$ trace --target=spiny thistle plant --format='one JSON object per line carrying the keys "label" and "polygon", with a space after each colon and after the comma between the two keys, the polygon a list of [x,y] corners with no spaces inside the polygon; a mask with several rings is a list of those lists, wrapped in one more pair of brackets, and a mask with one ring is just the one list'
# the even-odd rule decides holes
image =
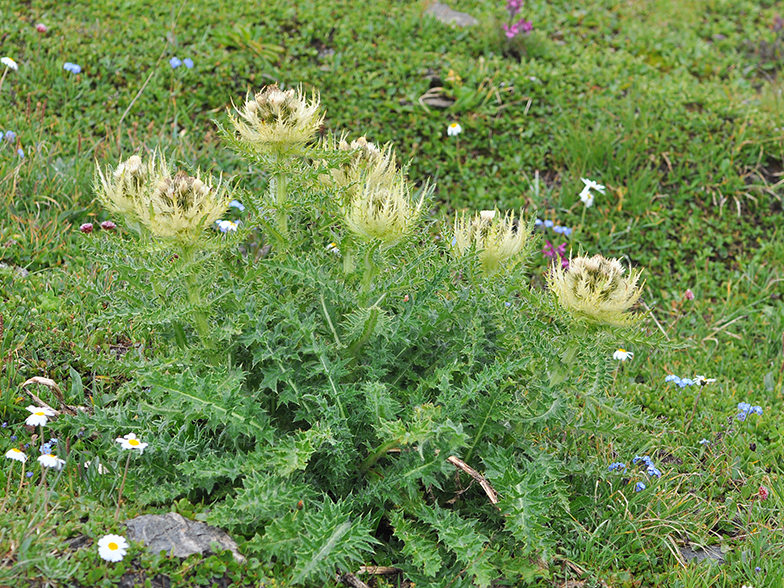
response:
{"label": "spiny thistle plant", "polygon": [[467,219],[465,215],[456,218],[454,225],[453,248],[460,256],[465,255],[472,250],[476,251],[484,272],[489,275],[497,271],[502,263],[514,258],[523,251],[526,244],[530,242],[531,230],[514,217],[514,212],[508,212],[502,217],[497,210],[479,212],[473,219]]}
{"label": "spiny thistle plant", "polygon": [[236,114],[229,112],[229,118],[242,142],[261,153],[280,155],[295,153],[313,139],[323,120],[323,116],[318,116],[320,100],[315,92],[308,103],[301,89],[283,91],[275,85],[267,87],[252,98],[248,97],[242,109],[236,109]]}
{"label": "spiny thistle plant", "polygon": [[[594,474],[573,457],[574,446],[619,413],[617,400],[603,397],[618,340],[641,349],[647,337],[625,324],[624,313],[639,296],[636,273],[628,279],[614,262],[573,259],[570,274],[554,273],[552,293],[529,287],[523,262],[534,246],[530,225],[513,212],[488,211],[454,220],[454,235],[434,236],[422,212],[429,190],[417,196],[390,145],[379,149],[364,137],[350,143],[336,136],[314,145],[315,131],[322,119],[316,98],[306,105],[301,93],[272,87],[256,94],[222,137],[269,180],[269,189],[261,194],[235,192],[180,173],[171,176],[162,158],[131,157],[115,169],[98,172],[97,190],[106,208],[139,224],[140,232],[102,231],[85,236],[106,271],[97,272],[95,292],[104,299],[110,319],[128,322],[130,335],[154,345],[157,357],[133,365],[133,380],[119,389],[117,405],[74,417],[74,425],[99,432],[132,426],[152,444],[133,486],[141,503],[164,504],[183,498],[210,505],[208,519],[242,539],[242,551],[273,563],[277,578],[296,585],[318,586],[362,563],[395,566],[411,581],[431,588],[517,582],[543,575],[560,535],[572,530],[571,485]],[[231,198],[242,200],[241,218],[225,234],[211,225]],[[587,329],[556,301],[604,321],[597,329]],[[250,255],[263,240],[265,256]]]}
{"label": "spiny thistle plant", "polygon": [[595,322],[619,326],[626,325],[635,320],[635,316],[627,312],[638,300],[642,292],[642,286],[639,282],[640,271],[631,270],[628,276],[624,276],[626,270],[617,259],[607,259],[600,255],[589,257],[577,257],[569,260],[568,270],[558,264],[554,264],[548,278],[548,284],[561,306],[579,317]]}

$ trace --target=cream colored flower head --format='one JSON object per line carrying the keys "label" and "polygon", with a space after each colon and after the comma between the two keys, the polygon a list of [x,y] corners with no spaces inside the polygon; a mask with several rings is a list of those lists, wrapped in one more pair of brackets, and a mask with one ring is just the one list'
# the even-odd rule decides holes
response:
{"label": "cream colored flower head", "polygon": [[49,468],[53,468],[58,471],[62,470],[62,469],[66,462],[63,459],[59,458],[53,454],[43,454],[36,459],[43,466]]}
{"label": "cream colored flower head", "polygon": [[452,244],[454,251],[462,257],[473,250],[477,253],[484,271],[488,275],[498,270],[501,264],[515,257],[523,250],[530,235],[528,227],[515,218],[514,212],[508,212],[502,216],[495,209],[478,212],[473,218],[469,218],[464,215],[458,216],[455,220]]}
{"label": "cream colored flower head", "polygon": [[139,156],[135,155],[119,164],[115,170],[103,170],[97,165],[95,186],[101,203],[109,210],[115,213],[136,215],[138,203],[144,192],[150,188],[156,177],[161,176],[169,171],[165,168],[165,161],[155,155],[149,165],[144,163]]}
{"label": "cream colored flower head", "polygon": [[426,196],[430,190],[424,188],[418,201],[412,200],[409,183],[401,171],[388,181],[379,181],[369,178],[350,191],[350,196],[344,208],[344,219],[347,228],[360,238],[371,240],[375,239],[381,241],[384,246],[390,247],[399,243],[411,233],[419,221]]}
{"label": "cream colored flower head", "polygon": [[192,241],[198,233],[219,219],[228,207],[230,199],[224,186],[210,178],[202,179],[199,173],[194,177],[180,171],[173,176],[164,156],[154,153],[149,161],[145,162],[138,156],[133,156],[121,163],[113,170],[97,169],[95,185],[101,202],[111,211],[131,216],[159,237],[177,239],[183,241]]}
{"label": "cream colored flower head", "polygon": [[394,152],[389,144],[380,149],[363,136],[349,143],[342,137],[336,144],[334,139],[325,142],[325,148],[351,153],[350,159],[339,168],[330,170],[329,178],[337,186],[347,190],[346,195],[349,200],[367,184],[376,185],[380,184],[387,185],[395,182],[400,172]]}
{"label": "cream colored flower head", "polygon": [[239,138],[259,152],[276,154],[296,151],[314,138],[323,120],[323,115],[319,113],[320,100],[318,94],[314,92],[308,102],[301,88],[283,91],[276,84],[265,88],[253,97],[248,96],[242,109],[235,108],[236,115],[229,110],[229,117]]}
{"label": "cream colored flower head", "polygon": [[617,259],[607,259],[600,255],[590,257],[578,257],[571,259],[567,270],[558,264],[554,264],[548,277],[548,285],[562,307],[580,317],[596,322],[619,326],[630,323],[635,316],[626,313],[638,300],[643,290],[640,281],[640,272],[633,270],[625,277],[626,270]]}

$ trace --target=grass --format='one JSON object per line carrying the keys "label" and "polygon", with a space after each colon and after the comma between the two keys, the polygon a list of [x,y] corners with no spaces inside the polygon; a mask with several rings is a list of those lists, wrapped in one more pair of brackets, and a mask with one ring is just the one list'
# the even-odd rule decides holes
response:
{"label": "grass", "polygon": [[[628,503],[619,491],[620,477],[609,472],[568,505],[576,526],[549,563],[550,582],[576,580],[615,586],[781,586],[783,439],[779,422],[782,411],[784,255],[782,192],[784,124],[777,73],[784,63],[776,48],[783,35],[774,25],[780,3],[736,0],[614,2],[529,2],[523,10],[536,26],[532,35],[506,43],[500,31],[502,3],[463,0],[453,5],[480,18],[480,26],[454,29],[422,16],[425,4],[383,0],[357,8],[351,1],[185,2],[173,7],[157,2],[20,3],[0,0],[2,52],[20,63],[19,71],[9,71],[0,91],[0,130],[17,133],[14,142],[0,141],[0,241],[2,314],[0,391],[1,451],[35,440],[23,424],[27,398],[19,385],[37,375],[58,381],[69,405],[112,405],[118,385],[133,376],[133,359],[155,356],[154,338],[144,347],[133,326],[103,322],[97,292],[112,282],[86,258],[78,225],[110,218],[93,199],[93,162],[113,163],[135,151],[163,147],[171,158],[230,174],[250,190],[262,190],[267,181],[221,146],[212,120],[223,121],[231,100],[272,81],[319,90],[327,112],[325,128],[394,143],[403,159],[411,158],[411,177],[436,179],[436,219],[466,208],[524,208],[527,214],[574,228],[568,248],[622,258],[645,269],[645,305],[651,310],[650,331],[665,332],[670,346],[620,365],[609,394],[626,399],[659,422],[646,447],[629,447],[632,432],[608,430],[594,440],[610,461],[628,461],[640,450],[653,456],[665,475]],[[147,556],[133,547],[134,563],[104,564],[80,539],[114,531],[115,480],[70,469],[51,484],[48,502],[36,493],[38,473],[7,495],[9,517],[0,532],[0,583],[12,585],[115,585],[133,567],[195,585],[217,577],[236,577],[252,586],[273,573],[265,563],[239,565],[218,555],[201,562]],[[685,542],[722,545],[727,563],[680,565],[675,549]],[[715,385],[680,389],[662,382],[667,373],[716,377]],[[578,202],[584,176],[608,186],[589,210]],[[741,400],[764,406],[764,413],[739,425],[733,418]],[[132,467],[121,516],[155,511],[135,505]],[[429,91],[454,102],[446,111],[423,105],[420,98]],[[159,506],[196,516],[207,507],[184,502]],[[114,472],[124,467],[123,455],[107,452],[98,456]],[[193,58],[194,69],[169,67],[173,56]],[[449,122],[458,121],[465,131],[455,140],[445,135]],[[535,282],[543,282],[545,258],[533,259]],[[82,65],[81,75],[62,71],[65,60]],[[761,485],[771,489],[767,502],[754,499]],[[89,450],[86,441],[74,439],[68,451]],[[50,27],[44,35],[34,29],[38,21]],[[35,392],[54,405],[46,388]]]}

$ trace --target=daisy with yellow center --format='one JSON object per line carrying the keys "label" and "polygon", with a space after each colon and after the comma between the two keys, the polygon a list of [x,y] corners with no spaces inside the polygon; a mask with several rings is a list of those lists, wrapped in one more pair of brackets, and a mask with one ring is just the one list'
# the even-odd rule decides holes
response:
{"label": "daisy with yellow center", "polygon": [[21,462],[21,463],[25,463],[28,459],[26,455],[20,450],[15,448],[11,448],[5,455],[6,458]]}
{"label": "daisy with yellow center", "polygon": [[53,468],[59,472],[63,467],[66,462],[63,460],[52,454],[44,454],[37,458],[43,467],[49,468]]}
{"label": "daisy with yellow center", "polygon": [[624,362],[628,359],[633,359],[634,353],[626,350],[621,347],[614,352],[613,357],[615,359]]}
{"label": "daisy with yellow center", "polygon": [[50,417],[57,415],[52,409],[44,407],[42,408],[31,405],[26,408],[28,411],[32,413],[25,421],[26,425],[31,426],[41,426],[46,425]]}
{"label": "daisy with yellow center", "polygon": [[455,136],[459,135],[462,131],[463,130],[460,124],[456,122],[453,122],[448,126],[447,131],[448,136]]}
{"label": "daisy with yellow center", "polygon": [[121,443],[122,449],[126,449],[131,450],[135,449],[141,452],[148,446],[148,443],[144,443],[139,440],[134,433],[129,433],[123,437],[117,438],[115,442]]}
{"label": "daisy with yellow center", "polygon": [[126,554],[129,547],[129,545],[124,537],[117,535],[110,534],[101,538],[98,542],[99,557],[107,561],[114,562],[118,562],[122,560]]}

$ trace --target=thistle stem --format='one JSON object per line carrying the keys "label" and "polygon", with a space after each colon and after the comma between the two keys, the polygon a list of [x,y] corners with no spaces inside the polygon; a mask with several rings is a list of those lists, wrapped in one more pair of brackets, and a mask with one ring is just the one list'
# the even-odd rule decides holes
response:
{"label": "thistle stem", "polygon": [[[196,272],[186,267],[187,274],[186,283],[188,297],[188,301],[193,307],[193,319],[195,328],[202,344],[207,349],[213,348],[209,333],[209,323],[206,314],[202,308],[203,304],[200,291],[200,287],[197,281],[197,277]],[[187,266],[193,261],[193,250],[191,246],[187,245],[183,245],[182,252],[183,261]]]}
{"label": "thistle stem", "polygon": [[119,491],[116,511],[115,514],[115,522],[118,520],[120,508],[121,500],[127,476],[132,450],[129,450],[128,456],[126,462],[123,478],[121,484]]}
{"label": "thistle stem", "polygon": [[275,214],[277,230],[282,239],[284,246],[288,241],[288,222],[286,210],[287,192],[288,179],[286,175],[283,171],[278,171],[271,180],[270,186],[272,199],[275,204],[276,210]]}
{"label": "thistle stem", "polygon": [[398,438],[385,443],[380,446],[363,461],[360,467],[360,472],[365,473],[384,455],[391,449],[397,446],[399,442]]}

